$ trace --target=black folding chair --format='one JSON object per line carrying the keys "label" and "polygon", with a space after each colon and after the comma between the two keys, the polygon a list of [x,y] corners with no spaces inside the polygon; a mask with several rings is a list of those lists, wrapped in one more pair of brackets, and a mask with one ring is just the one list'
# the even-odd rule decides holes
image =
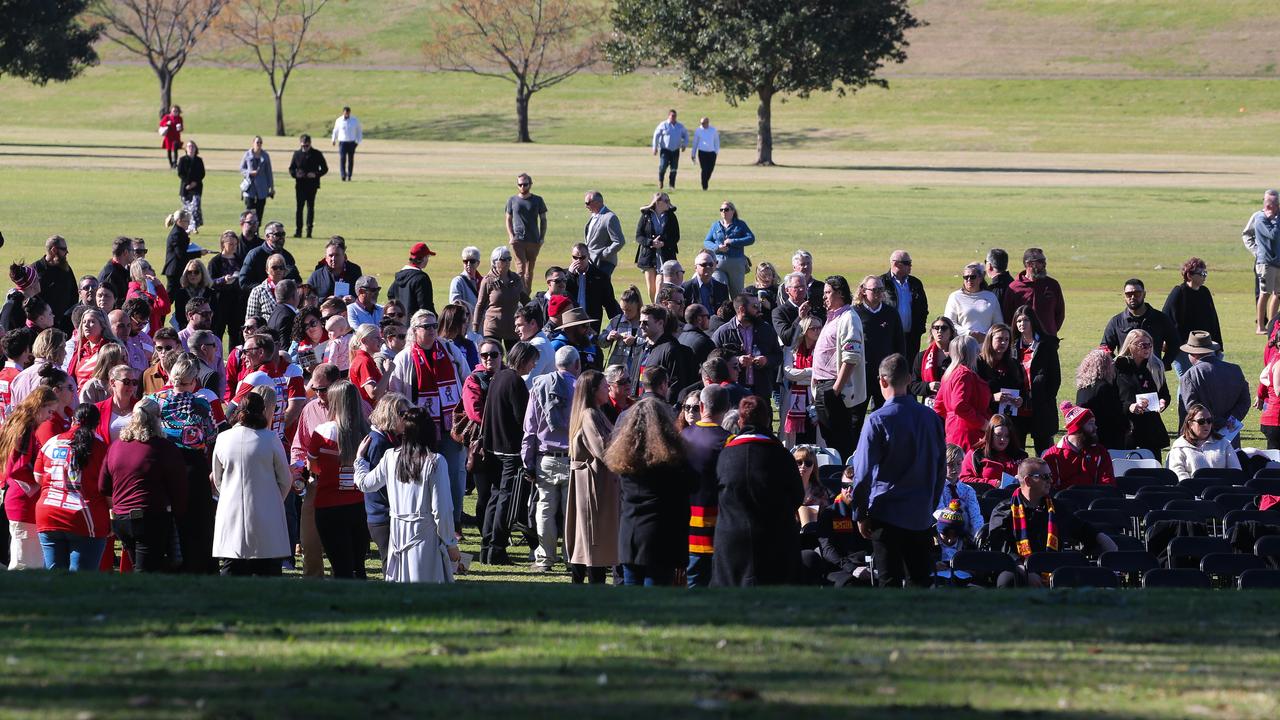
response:
{"label": "black folding chair", "polygon": [[1198,514],[1198,520],[1210,523],[1212,528],[1212,532],[1217,532],[1224,513],[1215,503],[1205,500],[1197,500],[1175,499],[1166,503],[1163,509],[1173,511],[1183,511]]}
{"label": "black folding chair", "polygon": [[1003,572],[1016,572],[1016,564],[1010,556],[1002,552],[986,551],[959,551],[951,558],[952,584],[959,584],[956,573],[964,572],[970,575],[974,583],[991,587],[995,585],[996,578]]}
{"label": "black folding chair", "polygon": [[1195,511],[1183,510],[1169,510],[1161,509],[1147,512],[1144,516],[1143,521],[1144,527],[1149,527],[1158,522],[1165,520],[1174,520],[1192,522],[1203,522],[1203,517],[1201,513]]}
{"label": "black folding chair", "polygon": [[[1280,495],[1280,475],[1269,477],[1262,477],[1261,472],[1253,478],[1246,482],[1245,486],[1249,491],[1261,494],[1274,495]],[[1275,472],[1280,473],[1280,469],[1274,469]]]}
{"label": "black folding chair", "polygon": [[1051,589],[1064,588],[1119,588],[1120,584],[1115,572],[1101,567],[1090,565],[1082,566],[1064,566],[1059,568],[1052,573],[1050,584]]}
{"label": "black folding chair", "polygon": [[1235,468],[1199,468],[1193,472],[1193,479],[1214,479],[1224,481],[1216,484],[1243,484],[1248,478],[1243,470]]}
{"label": "black folding chair", "polygon": [[1132,530],[1132,520],[1130,516],[1118,510],[1089,509],[1076,511],[1075,515],[1077,519],[1093,526],[1103,533],[1116,533],[1123,534]]}
{"label": "black folding chair", "polygon": [[[1129,474],[1116,478],[1116,484],[1120,491],[1126,495],[1135,495],[1141,488],[1152,487],[1172,486],[1176,484],[1177,478],[1171,471],[1164,469],[1168,476],[1160,475],[1134,474],[1135,470],[1130,470]],[[1162,470],[1160,469],[1148,469],[1144,468],[1140,470]]]}
{"label": "black folding chair", "polygon": [[1235,578],[1247,570],[1266,568],[1265,562],[1255,555],[1238,553],[1211,553],[1206,555],[1201,559],[1200,566],[1201,571],[1218,580],[1221,588],[1235,585]]}
{"label": "black folding chair", "polygon": [[1216,477],[1194,477],[1180,480],[1176,487],[1186,490],[1191,493],[1196,497],[1202,497],[1205,490],[1212,487],[1225,486],[1232,486],[1236,484]]}
{"label": "black folding chair", "polygon": [[1266,524],[1280,526],[1280,512],[1270,509],[1265,511],[1255,510],[1233,510],[1226,513],[1223,520],[1223,535],[1229,535],[1235,523],[1252,521]]}
{"label": "black folding chair", "polygon": [[1197,569],[1187,568],[1155,568],[1143,574],[1142,583],[1143,588],[1176,588],[1209,589],[1212,583],[1209,576]]}
{"label": "black folding chair", "polygon": [[1116,573],[1125,574],[1126,584],[1136,586],[1140,583],[1141,574],[1158,567],[1158,563],[1155,557],[1143,550],[1137,551],[1114,551],[1104,552],[1099,559],[1099,566]]}
{"label": "black folding chair", "polygon": [[1264,560],[1270,568],[1280,569],[1280,535],[1262,536],[1255,541],[1254,550],[1254,554]]}
{"label": "black folding chair", "polygon": [[1102,497],[1092,500],[1088,506],[1088,510],[1114,510],[1124,513],[1129,519],[1128,529],[1136,536],[1139,532],[1141,519],[1150,508],[1146,502],[1122,497]]}
{"label": "black folding chair", "polygon": [[1211,501],[1224,494],[1255,492],[1246,486],[1238,485],[1214,485],[1204,489],[1200,494],[1200,499]]}
{"label": "black folding chair", "polygon": [[984,519],[989,522],[991,517],[992,511],[1001,503],[1010,498],[1012,490],[1009,495],[993,492],[987,494],[978,498],[978,503]]}
{"label": "black folding chair", "polygon": [[976,482],[965,482],[964,484],[968,486],[975,491],[976,496],[980,498],[994,490],[998,490],[997,487],[986,483]]}
{"label": "black folding chair", "polygon": [[1033,553],[1025,559],[1025,567],[1028,574],[1037,573],[1052,573],[1060,567],[1069,566],[1090,565],[1088,559],[1081,553],[1077,551],[1044,551]]}
{"label": "black folding chair", "polygon": [[1173,499],[1194,499],[1194,495],[1189,491],[1179,488],[1171,486],[1154,486],[1141,488],[1136,494],[1134,498],[1153,503],[1159,502],[1163,508],[1163,503]]}
{"label": "black folding chair", "polygon": [[1150,477],[1157,478],[1163,485],[1176,485],[1178,478],[1176,474],[1171,469],[1160,467],[1132,467],[1125,471],[1122,476],[1125,477]]}
{"label": "black folding chair", "polygon": [[1225,493],[1214,498],[1213,502],[1219,506],[1225,512],[1253,509],[1257,508],[1257,501],[1260,495],[1252,493]]}
{"label": "black folding chair", "polygon": [[1276,479],[1280,479],[1280,468],[1268,467],[1264,467],[1255,472],[1253,479],[1264,479],[1269,480]]}
{"label": "black folding chair", "polygon": [[1078,485],[1063,489],[1054,494],[1054,499],[1062,499],[1068,502],[1081,507],[1087,507],[1094,499],[1107,497],[1116,498],[1122,497],[1120,492],[1115,486],[1101,485]]}
{"label": "black folding chair", "polygon": [[1249,569],[1239,575],[1238,584],[1238,589],[1280,589],[1280,569]]}
{"label": "black folding chair", "polygon": [[1213,553],[1232,554],[1232,549],[1227,540],[1217,537],[1178,536],[1171,539],[1168,546],[1169,568],[1199,568],[1203,557]]}
{"label": "black folding chair", "polygon": [[1145,543],[1141,539],[1129,535],[1119,534],[1108,534],[1108,536],[1116,546],[1118,551],[1134,551],[1145,552],[1146,548]]}

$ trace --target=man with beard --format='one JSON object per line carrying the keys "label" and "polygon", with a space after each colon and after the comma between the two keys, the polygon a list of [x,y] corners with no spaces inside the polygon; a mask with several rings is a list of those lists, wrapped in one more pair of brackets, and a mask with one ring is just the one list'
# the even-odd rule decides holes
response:
{"label": "man with beard", "polygon": [[67,313],[77,300],[77,287],[75,274],[68,262],[68,245],[66,239],[59,235],[53,235],[45,241],[45,256],[32,264],[40,278],[41,294],[52,310],[56,328],[70,333],[72,329]]}
{"label": "man with beard", "polygon": [[244,210],[240,216],[240,226],[241,230],[239,235],[236,253],[242,261],[249,252],[263,244],[264,240],[259,234],[260,221],[254,210]]}
{"label": "man with beard", "polygon": [[1076,485],[1115,485],[1113,466],[1108,450],[1098,442],[1096,421],[1091,410],[1065,402],[1061,406],[1065,421],[1066,435],[1055,445],[1043,453],[1043,458],[1055,481],[1053,491]]}
{"label": "man with beard", "polygon": [[1042,249],[1033,247],[1026,250],[1023,256],[1024,271],[1011,282],[1002,299],[1004,317],[1012,317],[1014,312],[1019,306],[1028,305],[1036,315],[1044,332],[1056,338],[1065,319],[1065,299],[1060,284],[1048,275],[1046,257]]}
{"label": "man with beard", "polygon": [[684,315],[686,322],[677,338],[678,342],[690,349],[695,363],[700,366],[716,345],[707,332],[709,325],[710,315],[706,308],[695,303],[687,308]]}
{"label": "man with beard", "polygon": [[1144,330],[1151,336],[1154,354],[1162,360],[1166,368],[1170,367],[1178,351],[1176,343],[1178,338],[1177,329],[1167,315],[1155,309],[1145,301],[1146,296],[1144,283],[1139,279],[1133,278],[1126,281],[1123,290],[1126,309],[1112,318],[1104,330],[1102,342],[1113,354],[1117,351],[1130,331],[1136,329]]}
{"label": "man with beard", "polygon": [[752,393],[767,401],[772,397],[773,389],[782,360],[782,351],[773,328],[762,316],[760,299],[753,294],[741,293],[734,298],[735,317],[714,332],[711,338],[717,347],[734,346],[741,348],[740,363],[742,370],[742,384],[749,388]]}
{"label": "man with beard", "polygon": [[[667,372],[669,380],[668,387],[680,389],[695,380],[696,368],[692,361],[692,354],[688,348],[679,344],[666,329],[667,311],[660,306],[648,305],[641,310],[640,329],[646,340],[632,378],[632,386],[639,392],[641,385],[641,378],[646,368],[661,367]],[[666,397],[660,399],[670,404],[675,402],[674,393],[669,390]]]}

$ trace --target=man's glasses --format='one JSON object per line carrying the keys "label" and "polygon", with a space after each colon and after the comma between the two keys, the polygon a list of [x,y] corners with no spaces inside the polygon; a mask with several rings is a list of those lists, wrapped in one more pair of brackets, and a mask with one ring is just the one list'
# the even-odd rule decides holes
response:
{"label": "man's glasses", "polygon": [[1039,472],[1028,472],[1024,477],[1027,479],[1049,479],[1052,477],[1050,473],[1046,472],[1043,473]]}
{"label": "man's glasses", "polygon": [[587,260],[588,258],[587,256],[571,255],[572,260]]}
{"label": "man's glasses", "polygon": [[463,260],[464,265],[470,265],[479,264],[479,259],[472,259],[468,258]]}
{"label": "man's glasses", "polygon": [[144,257],[148,254],[148,250],[145,248],[134,248],[134,254],[140,257]]}
{"label": "man's glasses", "polygon": [[708,262],[706,263],[696,263],[697,266],[706,268],[711,267],[715,267],[715,263]]}
{"label": "man's glasses", "polygon": [[1126,291],[1122,294],[1127,297],[1134,297],[1143,295],[1145,291],[1139,290],[1133,291]]}
{"label": "man's glasses", "polygon": [[895,264],[906,266],[912,266],[912,261],[909,259],[900,259],[892,261]]}
{"label": "man's glasses", "polygon": [[285,232],[281,231],[271,232],[265,233],[269,237],[285,237]]}
{"label": "man's glasses", "polygon": [[532,183],[528,182],[518,182],[517,185],[519,187],[530,187]]}

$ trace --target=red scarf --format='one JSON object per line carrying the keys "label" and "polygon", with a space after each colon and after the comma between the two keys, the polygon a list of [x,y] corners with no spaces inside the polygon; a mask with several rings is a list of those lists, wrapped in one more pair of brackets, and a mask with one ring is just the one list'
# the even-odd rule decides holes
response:
{"label": "red scarf", "polygon": [[[790,398],[791,402],[787,412],[784,424],[784,430],[788,432],[800,432],[804,430],[808,415],[809,386],[793,382],[790,386]],[[812,368],[812,351],[806,351],[797,348],[794,355],[793,366],[796,370]]]}
{"label": "red scarf", "polygon": [[921,378],[925,383],[940,382],[942,378],[943,372],[941,361],[942,355],[941,349],[935,344],[931,342],[927,347],[925,354],[922,360],[921,371]]}
{"label": "red scarf", "polygon": [[453,410],[460,400],[460,388],[450,356],[438,340],[429,353],[415,343],[411,347],[411,359],[413,363],[415,383],[411,400],[413,404],[425,407],[447,433],[451,429]]}

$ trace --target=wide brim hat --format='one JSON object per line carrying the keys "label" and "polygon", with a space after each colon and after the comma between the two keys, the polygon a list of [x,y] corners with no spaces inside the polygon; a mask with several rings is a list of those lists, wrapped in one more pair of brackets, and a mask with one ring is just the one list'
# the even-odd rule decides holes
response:
{"label": "wide brim hat", "polygon": [[588,317],[586,312],[579,308],[572,308],[564,313],[563,320],[558,327],[563,330],[571,327],[598,322],[595,319]]}
{"label": "wide brim hat", "polygon": [[1214,341],[1209,332],[1196,330],[1190,332],[1186,343],[1180,346],[1180,350],[1190,355],[1199,355],[1216,353],[1221,349],[1220,345]]}

